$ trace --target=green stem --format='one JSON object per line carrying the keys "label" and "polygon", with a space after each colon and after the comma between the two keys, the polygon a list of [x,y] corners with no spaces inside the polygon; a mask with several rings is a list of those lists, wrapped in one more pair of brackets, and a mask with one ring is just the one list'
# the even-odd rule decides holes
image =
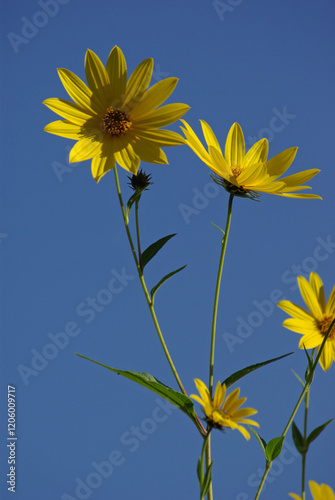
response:
{"label": "green stem", "polygon": [[[211,398],[213,391],[213,380],[214,364],[215,344],[217,317],[219,299],[219,295],[224,261],[228,238],[231,220],[232,206],[234,195],[230,194],[229,198],[226,225],[224,235],[221,242],[221,252],[217,277],[213,311],[211,338],[210,354],[209,375],[209,391]],[[209,437],[207,442],[206,457],[206,464],[208,469],[211,462],[211,441]],[[211,483],[207,496],[208,500],[212,500],[213,498],[212,484]]]}
{"label": "green stem", "polygon": [[[302,482],[301,484],[302,494],[301,496],[302,500],[305,500],[305,481],[306,463],[307,451],[306,449],[302,455]],[[309,401],[310,391],[306,391],[308,392],[305,395],[305,401],[304,422],[304,443],[306,443],[307,437],[307,423],[308,417]],[[311,360],[313,364],[315,348],[314,348],[312,352],[311,359]]]}
{"label": "green stem", "polygon": [[128,222],[124,205],[121,193],[120,185],[116,166],[115,164],[114,171],[117,191],[125,227],[132,254],[135,262],[141,284],[154,324],[162,346],[166,357],[176,380],[179,387],[183,394],[187,395],[173,362],[163,337],[156,315],[144,278],[142,269],[138,258],[137,257],[136,253],[129,228],[129,222]]}
{"label": "green stem", "polygon": [[[205,452],[205,450],[207,454],[207,444],[210,439],[210,436],[211,432],[209,431],[205,437],[204,440],[201,453],[200,462],[201,465],[200,470],[201,477],[199,479],[201,480],[201,484],[202,484],[204,479],[203,468]],[[200,500],[203,500],[205,495],[203,495],[200,491]]]}
{"label": "green stem", "polygon": [[[321,345],[319,349],[315,360],[308,376],[304,387],[301,394],[287,423],[282,434],[282,437],[285,437],[290,427],[297,412],[302,401],[309,390],[311,384],[313,380],[315,370],[320,357],[324,348],[325,344],[332,329],[335,323],[335,318],[331,323],[329,327]],[[263,486],[267,476],[270,470],[272,465],[272,461],[269,461],[265,470],[254,500],[258,500]]]}
{"label": "green stem", "polygon": [[138,250],[138,254],[139,264],[142,272],[143,272],[142,259],[141,247],[140,242],[139,221],[138,212],[140,211],[138,210],[139,204],[139,199],[141,198],[137,198],[135,202],[135,214],[136,228],[137,240]]}

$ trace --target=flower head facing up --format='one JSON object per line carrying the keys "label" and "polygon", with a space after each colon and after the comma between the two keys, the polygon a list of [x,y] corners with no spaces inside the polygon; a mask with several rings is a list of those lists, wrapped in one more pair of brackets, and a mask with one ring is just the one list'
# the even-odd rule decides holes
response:
{"label": "flower head facing up", "polygon": [[[303,335],[299,342],[299,348],[304,348],[308,349],[320,346],[332,322],[335,318],[335,285],[326,303],[324,288],[321,278],[314,271],[310,275],[309,282],[302,276],[297,277],[298,283],[301,294],[309,311],[287,300],[280,301],[277,305],[292,317],[283,321],[283,326],[291,330]],[[327,371],[335,359],[335,325],[333,325],[325,344],[319,360],[323,370]]]}
{"label": "flower head facing up", "polygon": [[188,145],[195,153],[214,173],[213,180],[221,185],[229,192],[237,196],[246,197],[257,199],[262,192],[266,193],[295,198],[321,198],[317,195],[297,193],[293,191],[300,191],[311,188],[301,185],[309,180],[318,173],[319,169],[310,169],[284,178],[278,179],[290,166],[293,161],[297,151],[295,147],[286,150],[267,161],[268,149],[268,139],[262,139],[255,143],[246,154],[243,132],[239,124],[235,122],[229,131],[223,153],[216,137],[210,126],[205,121],[200,120],[208,151],[204,147],[190,126],[185,121],[181,120],[185,128],[181,127]]}
{"label": "flower head facing up", "polygon": [[250,408],[239,409],[242,404],[246,401],[246,398],[239,398],[240,389],[238,387],[226,397],[226,386],[218,381],[215,391],[213,399],[211,397],[208,389],[204,383],[200,379],[195,379],[195,384],[201,397],[194,395],[189,396],[194,399],[202,405],[206,418],[207,423],[212,427],[221,429],[226,427],[239,430],[246,439],[250,440],[250,435],[243,426],[238,424],[247,424],[259,427],[259,424],[253,420],[244,418],[257,413],[257,410]]}
{"label": "flower head facing up", "polygon": [[78,141],[70,151],[70,162],[77,162],[92,159],[92,174],[97,182],[105,173],[113,168],[116,162],[122,167],[133,174],[137,173],[141,160],[149,163],[168,164],[167,159],[161,147],[184,144],[185,140],[176,132],[160,129],[174,122],[184,115],[190,106],[178,103],[170,104],[159,107],[172,93],[179,79],[170,77],[160,81],[148,89],[153,69],[153,59],[147,59],[140,63],[127,80],[127,68],[125,59],[121,50],[115,45],[109,56],[105,67],[96,54],[89,49],[86,54],[85,65],[87,85],[69,70],[59,68],[58,72],[65,89],[75,103],[53,97],[45,100],[44,104],[65,119],[49,123],[44,130],[50,133]]}
{"label": "flower head facing up", "polygon": [[141,168],[136,175],[134,174],[130,177],[131,176],[127,176],[130,181],[128,184],[134,191],[146,190],[150,187],[148,186],[153,184],[153,182],[151,182],[151,175],[145,173]]}
{"label": "flower head facing up", "polygon": [[[319,485],[314,481],[310,480],[309,483],[310,492],[311,492],[313,500],[335,500],[335,496],[333,491],[331,487],[325,484],[321,484]],[[289,493],[289,496],[296,500],[302,500],[301,496],[298,495],[293,493]]]}

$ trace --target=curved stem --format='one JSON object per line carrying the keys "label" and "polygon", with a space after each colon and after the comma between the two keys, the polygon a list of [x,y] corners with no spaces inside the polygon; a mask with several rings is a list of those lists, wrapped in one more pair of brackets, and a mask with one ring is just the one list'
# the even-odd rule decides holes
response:
{"label": "curved stem", "polygon": [[136,228],[137,240],[138,250],[138,254],[139,264],[142,272],[143,272],[142,259],[141,247],[140,242],[139,221],[139,217],[138,216],[139,208],[138,210],[139,204],[139,198],[137,198],[135,202],[135,214]]}
{"label": "curved stem", "polygon": [[116,166],[115,164],[114,171],[117,191],[125,227],[128,239],[136,266],[144,294],[147,301],[150,312],[158,335],[166,357],[179,387],[183,394],[187,395],[173,362],[163,337],[154,308],[153,304],[146,285],[144,278],[142,269],[134,247],[134,246],[129,228],[129,223],[127,218],[125,209],[121,193],[120,185]]}
{"label": "curved stem", "polygon": [[[210,354],[209,373],[209,389],[210,395],[212,398],[213,388],[214,357],[215,351],[215,342],[216,332],[217,316],[222,273],[230,226],[232,210],[232,204],[234,195],[230,194],[229,198],[226,225],[224,235],[221,242],[221,251],[219,263],[214,302],[212,324]],[[206,466],[209,467],[211,462],[211,441],[209,436],[207,443],[206,454]],[[212,500],[213,498],[212,482],[207,493],[208,500]]]}
{"label": "curved stem", "polygon": [[[312,366],[309,372],[308,377],[306,377],[306,382],[301,394],[288,421],[282,434],[282,437],[285,437],[291,425],[301,403],[305,396],[308,392],[313,380],[315,370],[323,350],[326,342],[335,323],[335,319],[334,318],[330,325],[319,349],[316,357],[315,361],[311,360]],[[255,497],[255,500],[258,500],[264,483],[272,465],[272,461],[269,461],[265,470],[260,484]]]}

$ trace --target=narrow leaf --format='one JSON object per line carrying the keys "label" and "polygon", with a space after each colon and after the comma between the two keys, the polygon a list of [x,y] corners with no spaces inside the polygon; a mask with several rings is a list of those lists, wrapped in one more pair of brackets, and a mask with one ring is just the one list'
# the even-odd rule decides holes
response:
{"label": "narrow leaf", "polygon": [[252,433],[253,433],[260,445],[264,453],[264,454],[266,458],[266,449],[267,445],[266,441],[262,438],[254,428],[247,424],[247,426]]}
{"label": "narrow leaf", "polygon": [[211,483],[212,479],[212,467],[214,462],[212,461],[206,471],[202,486],[201,493],[202,496],[205,497],[207,493]]}
{"label": "narrow leaf", "polygon": [[294,421],[292,423],[292,435],[294,444],[297,450],[303,455],[307,452],[308,448],[308,446],[303,436]]}
{"label": "narrow leaf", "polygon": [[158,252],[166,243],[167,241],[176,235],[176,233],[169,235],[162,238],[158,240],[149,246],[142,254],[142,263],[143,269],[145,266]]}
{"label": "narrow leaf", "polygon": [[161,279],[158,284],[157,284],[152,288],[150,293],[152,302],[154,301],[154,296],[158,289],[170,278],[185,268],[188,265],[185,265],[180,268],[168,274]]}
{"label": "narrow leaf", "polygon": [[221,385],[225,384],[227,388],[243,377],[257,369],[268,364],[283,358],[289,355],[293,354],[293,352],[286,354],[279,357],[268,360],[264,362],[258,363],[247,367],[238,371],[231,375],[221,383],[223,384]]}
{"label": "narrow leaf", "polygon": [[211,223],[211,224],[222,232],[222,233],[224,237],[225,233],[224,230],[212,222]]}
{"label": "narrow leaf", "polygon": [[324,424],[318,427],[311,432],[307,438],[307,442],[308,446],[309,446],[311,442],[315,440],[318,436],[325,428],[328,424],[332,422],[335,419],[331,419]]}
{"label": "narrow leaf", "polygon": [[148,187],[146,186],[136,191],[129,199],[126,206],[126,214],[127,224],[129,221],[129,216],[132,206],[137,199],[139,200],[143,191]]}
{"label": "narrow leaf", "polygon": [[197,468],[197,474],[199,482],[200,488],[202,487],[203,477],[203,465],[201,459],[201,458],[198,459]]}
{"label": "narrow leaf", "polygon": [[280,437],[272,439],[267,445],[265,450],[266,454],[266,458],[268,461],[272,461],[280,455],[284,441],[284,436],[280,436]]}
{"label": "narrow leaf", "polygon": [[159,395],[177,407],[182,411],[199,427],[198,421],[197,421],[192,400],[180,392],[174,390],[159,381],[153,376],[150,374],[143,372],[126,371],[113,368],[98,362],[85,356],[75,353],[78,356],[110,370],[143,386]]}
{"label": "narrow leaf", "polygon": [[302,380],[296,372],[291,368],[292,373],[294,374],[304,388],[305,385],[304,382]]}

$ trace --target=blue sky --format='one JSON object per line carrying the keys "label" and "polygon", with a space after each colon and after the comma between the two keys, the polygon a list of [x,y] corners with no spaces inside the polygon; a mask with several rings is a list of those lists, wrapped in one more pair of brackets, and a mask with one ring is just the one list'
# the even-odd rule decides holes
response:
{"label": "blue sky", "polygon": [[[89,47],[105,62],[114,44],[123,49],[130,72],[146,57],[154,57],[153,83],[170,75],[180,78],[170,102],[184,102],[192,106],[185,118],[199,134],[201,118],[210,123],[222,145],[233,121],[242,124],[248,146],[262,136],[270,140],[270,157],[291,146],[300,146],[290,173],[314,167],[323,170],[309,184],[324,200],[293,200],[264,194],[260,203],[235,198],[220,300],[214,380],[222,380],[242,367],[292,351],[296,354],[245,377],[239,385],[250,406],[257,408],[261,434],[267,441],[281,433],[301,390],[290,369],[304,376],[305,354],[296,347],[300,336],[281,327],[286,315],[272,304],[284,297],[303,306],[296,284],[296,275],[316,271],[324,281],[327,297],[335,283],[334,168],[331,159],[334,118],[334,4],[329,0],[298,2],[199,1],[94,1],[65,0],[4,2],[1,22],[2,51],[1,190],[1,264],[2,424],[1,475],[8,474],[6,439],[6,385],[16,386],[17,410],[17,500],[51,500],[125,498],[199,498],[195,469],[201,446],[200,436],[184,415],[166,406],[156,395],[74,355],[74,351],[120,369],[146,371],[172,387],[176,387],[152,325],[136,275],[122,222],[112,172],[97,185],[91,176],[89,161],[69,166],[66,160],[73,141],[43,133],[43,127],[57,117],[40,103],[48,97],[68,98],[55,69],[65,67],[84,79],[84,55]],[[157,294],[156,309],[171,353],[188,393],[194,392],[194,377],[207,380],[211,315],[221,236],[211,223],[224,226],[228,199],[226,191],[215,188],[208,168],[185,146],[166,148],[169,166],[143,164],[155,183],[140,201],[143,247],[168,234],[178,233],[147,268],[148,286],[153,286],[166,273],[188,263],[187,268],[167,283]],[[265,464],[256,440],[245,441],[238,432],[215,433],[213,446],[215,498],[246,500],[254,498],[259,474]],[[301,462],[288,435],[286,452],[274,465],[262,499],[286,498],[289,491],[299,492]],[[309,424],[310,430],[335,416],[334,366],[325,374],[319,367],[311,390]],[[334,485],[332,459],[335,427],[333,423],[315,442],[308,457],[307,478]],[[88,313],[90,299],[99,299],[112,276],[120,284],[111,301]],[[125,171],[118,169],[125,199],[130,195]],[[2,479],[1,498],[11,498]],[[35,371],[23,377],[23,366]],[[302,411],[295,420],[302,427]]]}

